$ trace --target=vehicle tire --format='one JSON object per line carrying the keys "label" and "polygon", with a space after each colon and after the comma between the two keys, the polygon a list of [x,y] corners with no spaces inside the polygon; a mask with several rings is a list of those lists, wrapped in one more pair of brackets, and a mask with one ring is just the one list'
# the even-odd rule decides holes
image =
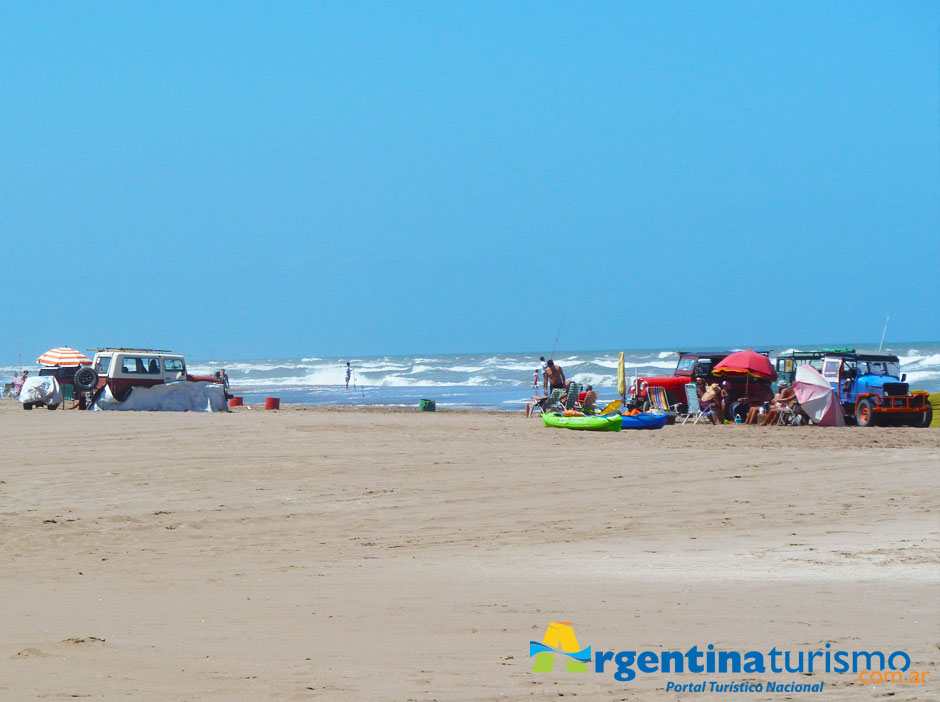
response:
{"label": "vehicle tire", "polygon": [[918,428],[926,428],[930,426],[932,421],[933,415],[932,407],[928,404],[926,412],[916,414],[910,423],[910,426]]}
{"label": "vehicle tire", "polygon": [[856,421],[859,427],[868,427],[877,426],[878,422],[877,414],[874,411],[874,406],[871,400],[863,399],[858,404],[856,410]]}
{"label": "vehicle tire", "polygon": [[46,409],[50,410],[54,410],[58,409],[59,405],[60,404],[55,404],[51,405],[46,405]]}
{"label": "vehicle tire", "polygon": [[90,366],[81,366],[76,372],[73,379],[73,384],[76,389],[81,392],[89,392],[95,389],[98,383],[98,373]]}
{"label": "vehicle tire", "polygon": [[23,403],[22,407],[23,407],[24,410],[32,410],[33,408],[33,404],[31,403]]}

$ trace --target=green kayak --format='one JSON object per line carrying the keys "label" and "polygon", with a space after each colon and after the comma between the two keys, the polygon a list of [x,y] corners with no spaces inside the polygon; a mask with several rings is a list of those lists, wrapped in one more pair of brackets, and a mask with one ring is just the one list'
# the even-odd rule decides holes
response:
{"label": "green kayak", "polygon": [[543,426],[564,428],[577,430],[600,431],[620,431],[622,427],[622,418],[618,413],[611,416],[598,416],[566,417],[558,413],[542,413]]}

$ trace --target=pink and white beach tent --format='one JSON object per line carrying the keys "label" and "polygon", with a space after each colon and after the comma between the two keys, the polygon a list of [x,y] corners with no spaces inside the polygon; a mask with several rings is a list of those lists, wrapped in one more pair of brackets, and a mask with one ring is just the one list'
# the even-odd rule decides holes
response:
{"label": "pink and white beach tent", "polygon": [[845,422],[841,404],[829,382],[818,371],[808,364],[804,364],[797,367],[793,388],[797,398],[804,412],[819,426],[844,426]]}

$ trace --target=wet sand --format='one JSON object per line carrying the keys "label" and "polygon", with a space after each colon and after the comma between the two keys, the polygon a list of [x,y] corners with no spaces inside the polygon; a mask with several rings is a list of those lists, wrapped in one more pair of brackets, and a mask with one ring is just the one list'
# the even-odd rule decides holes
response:
{"label": "wet sand", "polygon": [[602,649],[687,649],[694,644],[739,650],[848,648],[908,650],[916,667],[939,678],[940,606],[940,430],[671,426],[661,431],[589,434],[546,429],[519,414],[290,408],[277,412],[242,409],[230,414],[23,412],[15,402],[0,402],[0,545],[4,615],[0,638],[0,700],[71,698],[155,700],[526,700],[565,697],[620,700],[799,699],[801,694],[678,694],[664,691],[667,681],[744,680],[826,682],[817,699],[938,699],[940,685],[858,685],[852,675],[646,675],[625,684],[606,674],[532,673],[527,643],[541,639],[548,621],[571,621],[582,645]]}

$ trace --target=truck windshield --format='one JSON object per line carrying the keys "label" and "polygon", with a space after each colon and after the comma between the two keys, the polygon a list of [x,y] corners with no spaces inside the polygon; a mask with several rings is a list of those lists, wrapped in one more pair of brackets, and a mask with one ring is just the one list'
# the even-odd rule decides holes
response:
{"label": "truck windshield", "polygon": [[859,361],[858,365],[860,374],[869,375],[900,377],[900,371],[899,364],[888,361]]}
{"label": "truck windshield", "polygon": [[676,370],[677,373],[685,372],[686,373],[691,373],[696,361],[696,357],[681,357],[678,363]]}

